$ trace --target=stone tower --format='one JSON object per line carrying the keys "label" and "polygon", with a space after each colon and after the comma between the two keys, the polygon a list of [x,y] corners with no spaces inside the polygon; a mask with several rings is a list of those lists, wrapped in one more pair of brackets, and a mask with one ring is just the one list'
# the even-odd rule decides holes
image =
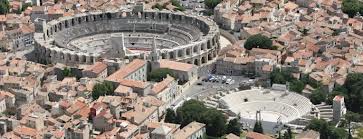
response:
{"label": "stone tower", "polygon": [[150,60],[154,62],[158,61],[160,58],[160,57],[157,46],[156,45],[156,40],[154,35],[152,45],[152,50],[150,54]]}
{"label": "stone tower", "polygon": [[344,98],[345,97],[341,96],[338,95],[334,97],[333,102],[333,121],[335,122],[339,122],[339,121],[346,113],[346,109],[344,99]]}

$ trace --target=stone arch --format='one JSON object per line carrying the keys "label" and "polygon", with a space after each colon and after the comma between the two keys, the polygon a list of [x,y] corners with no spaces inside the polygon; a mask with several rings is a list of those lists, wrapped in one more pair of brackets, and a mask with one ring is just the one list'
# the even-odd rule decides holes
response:
{"label": "stone arch", "polygon": [[74,26],[75,24],[74,18],[72,18],[71,21],[71,26]]}
{"label": "stone arch", "polygon": [[71,54],[67,53],[66,56],[66,61],[71,61]]}
{"label": "stone arch", "polygon": [[166,59],[167,58],[167,54],[166,53],[162,53],[162,55],[161,53],[162,59]]}
{"label": "stone arch", "polygon": [[108,12],[107,14],[106,12],[107,19],[112,19],[112,14]]}
{"label": "stone arch", "polygon": [[171,52],[169,52],[170,59],[175,59],[175,54],[172,50]]}
{"label": "stone arch", "polygon": [[85,63],[86,63],[86,56],[85,55],[81,55],[80,58],[80,62]]}
{"label": "stone arch", "polygon": [[75,55],[74,57],[75,57],[74,61],[77,62],[81,61],[79,59],[79,55]]}
{"label": "stone arch", "polygon": [[208,41],[207,44],[207,49],[210,49],[211,47],[211,41]]}
{"label": "stone arch", "polygon": [[63,60],[65,59],[65,56],[63,52],[60,52],[60,59]]}
{"label": "stone arch", "polygon": [[187,48],[186,51],[186,55],[189,55],[187,56],[191,55],[191,48]]}
{"label": "stone arch", "polygon": [[194,59],[194,65],[198,65],[197,66],[201,65],[201,60],[199,58],[195,58],[197,59]]}
{"label": "stone arch", "polygon": [[213,51],[212,53],[208,53],[208,60],[212,60],[213,58]]}
{"label": "stone arch", "polygon": [[78,24],[81,24],[82,22],[82,18],[80,17],[78,17]]}
{"label": "stone arch", "polygon": [[68,20],[65,20],[64,24],[65,22],[65,28],[68,28],[69,27],[68,22]]}
{"label": "stone arch", "polygon": [[59,23],[58,25],[59,31],[62,31],[62,23]]}
{"label": "stone arch", "polygon": [[202,64],[208,63],[207,62],[207,60],[205,56],[204,55],[201,59]]}
{"label": "stone arch", "polygon": [[178,53],[178,57],[183,57],[183,50],[181,49],[176,51],[178,51],[177,55]]}

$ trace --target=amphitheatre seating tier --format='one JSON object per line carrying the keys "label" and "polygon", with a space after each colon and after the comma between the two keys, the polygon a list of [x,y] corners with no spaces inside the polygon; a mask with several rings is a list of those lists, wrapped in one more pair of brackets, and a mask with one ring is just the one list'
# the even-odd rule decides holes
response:
{"label": "amphitheatre seating tier", "polygon": [[252,89],[253,90],[248,90],[232,93],[221,98],[220,100],[220,104],[227,108],[236,113],[240,113],[242,117],[249,117],[251,114],[255,116],[256,111],[262,111],[276,113],[282,117],[284,122],[289,122],[309,113],[311,110],[312,105],[309,99],[305,97],[295,93],[291,92],[284,92],[272,90]]}

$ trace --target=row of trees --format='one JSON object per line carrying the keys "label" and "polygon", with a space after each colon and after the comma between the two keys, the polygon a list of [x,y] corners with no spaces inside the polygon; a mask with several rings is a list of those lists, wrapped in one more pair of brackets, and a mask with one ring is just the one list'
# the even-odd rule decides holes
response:
{"label": "row of trees", "polygon": [[358,13],[363,13],[363,3],[361,1],[357,0],[343,0],[342,7],[342,11],[347,14],[348,14],[349,17],[353,17]]}
{"label": "row of trees", "polygon": [[220,137],[226,134],[231,133],[238,135],[241,133],[241,127],[237,119],[230,120],[230,121],[227,125],[227,120],[225,116],[222,112],[214,108],[207,108],[202,102],[195,100],[190,100],[185,102],[183,102],[185,103],[174,112],[172,109],[167,109],[166,115],[165,118],[165,122],[172,123],[180,124],[182,128],[183,127],[192,122],[195,121],[206,124],[206,134],[209,136],[216,137]]}

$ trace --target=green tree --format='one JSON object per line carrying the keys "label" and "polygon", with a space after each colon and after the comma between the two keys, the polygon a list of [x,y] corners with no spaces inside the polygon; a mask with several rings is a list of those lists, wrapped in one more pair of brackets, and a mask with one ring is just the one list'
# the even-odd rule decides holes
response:
{"label": "green tree", "polygon": [[261,34],[255,34],[257,35],[253,35],[248,38],[245,43],[244,46],[246,49],[251,50],[253,48],[271,49],[272,49],[272,40],[269,38]]}
{"label": "green tree", "polygon": [[356,130],[358,131],[357,135],[358,139],[362,139],[363,137],[363,127],[360,128]]}
{"label": "green tree", "polygon": [[111,82],[110,82],[105,81],[101,83],[97,83],[93,88],[92,92],[92,96],[93,100],[95,100],[99,98],[99,96],[109,95],[113,95],[114,91],[114,88]]}
{"label": "green tree", "polygon": [[361,2],[358,0],[343,0],[342,7],[342,11],[347,14],[348,14],[349,17],[354,17],[358,12],[361,13],[362,13],[363,9],[363,5],[362,2]]}
{"label": "green tree", "polygon": [[7,0],[1,0],[0,3],[0,14],[4,14],[8,13],[10,8],[9,1]]}
{"label": "green tree", "polygon": [[353,113],[355,112],[348,111],[345,115],[345,119],[348,123],[348,127],[349,131],[348,129],[349,137],[353,136],[351,134],[351,122],[356,122],[360,121],[360,115],[357,113]]}
{"label": "green tree", "polygon": [[25,11],[27,8],[32,6],[31,3],[24,3],[22,6],[21,11]]}
{"label": "green tree", "polygon": [[321,126],[319,130],[320,135],[320,139],[328,139],[329,137],[329,131],[330,133],[329,128],[329,126],[327,122],[324,122]]}
{"label": "green tree", "polygon": [[278,131],[278,138],[276,139],[283,139],[283,136],[281,135],[281,131]]}
{"label": "green tree", "polygon": [[224,135],[225,133],[226,122],[227,122],[226,118],[221,111],[218,110],[213,108],[211,108],[209,109],[203,113],[202,119],[200,119],[200,123],[201,122],[206,124],[206,134],[209,136],[216,137],[220,137]]}
{"label": "green tree", "polygon": [[343,128],[339,128],[331,127],[330,131],[329,136],[330,139],[347,139],[348,137],[347,131]]}
{"label": "green tree", "polygon": [[345,97],[345,102],[348,110],[353,112],[363,114],[363,74],[361,73],[349,73],[343,86],[339,86],[333,89],[338,92]]}
{"label": "green tree", "polygon": [[164,6],[163,6],[158,3],[157,3],[151,7],[153,8],[151,9],[155,9],[155,8],[159,10],[163,10],[164,8]]}
{"label": "green tree", "polygon": [[180,126],[183,127],[190,123],[190,122],[195,121],[200,122],[206,124],[206,132],[208,136],[217,137],[224,135],[226,127],[226,118],[221,111],[218,110],[214,108],[207,108],[202,102],[195,100],[190,100],[185,102],[182,106],[177,109],[176,114],[176,122],[182,125]]}
{"label": "green tree", "polygon": [[306,129],[309,129],[317,131],[320,133],[320,139],[346,139],[348,134],[347,133],[345,129],[341,128],[336,128],[333,126],[329,125],[329,123],[322,119],[314,119],[310,121],[310,122],[306,127]]}
{"label": "green tree", "polygon": [[148,77],[150,81],[160,82],[161,81],[169,75],[173,77],[174,77],[174,76],[173,72],[169,69],[165,68],[160,68],[155,70],[154,70],[151,72],[150,72]]}
{"label": "green tree", "polygon": [[289,136],[288,132],[285,132],[283,138],[284,139],[292,139],[290,135]]}
{"label": "green tree", "polygon": [[261,121],[256,120],[253,130],[253,132],[255,132],[263,134],[264,130],[263,132],[263,129]]}
{"label": "green tree", "polygon": [[326,95],[322,90],[318,88],[319,89],[315,89],[310,96],[310,99],[313,104],[320,104],[320,103],[325,101],[326,97]]}
{"label": "green tree", "polygon": [[294,80],[292,81],[291,82],[289,88],[290,90],[295,92],[300,93],[302,92],[305,86],[304,82],[303,82],[299,80]]}
{"label": "green tree", "polygon": [[166,110],[165,121],[165,122],[170,123],[176,123],[176,115],[174,111],[175,110],[173,110],[169,108]]}
{"label": "green tree", "polygon": [[240,135],[241,131],[241,126],[238,120],[238,118],[237,118],[230,120],[228,124],[227,125],[226,133],[229,134],[227,133],[232,133],[236,135]]}
{"label": "green tree", "polygon": [[174,10],[181,11],[185,11],[185,9],[180,3],[178,0],[171,0],[172,5],[176,7]]}
{"label": "green tree", "polygon": [[220,0],[205,0],[204,3],[205,4],[207,8],[212,9],[213,9],[222,1]]}
{"label": "green tree", "polygon": [[66,77],[72,77],[73,76],[71,71],[72,70],[66,67],[62,70],[62,73],[65,78]]}

